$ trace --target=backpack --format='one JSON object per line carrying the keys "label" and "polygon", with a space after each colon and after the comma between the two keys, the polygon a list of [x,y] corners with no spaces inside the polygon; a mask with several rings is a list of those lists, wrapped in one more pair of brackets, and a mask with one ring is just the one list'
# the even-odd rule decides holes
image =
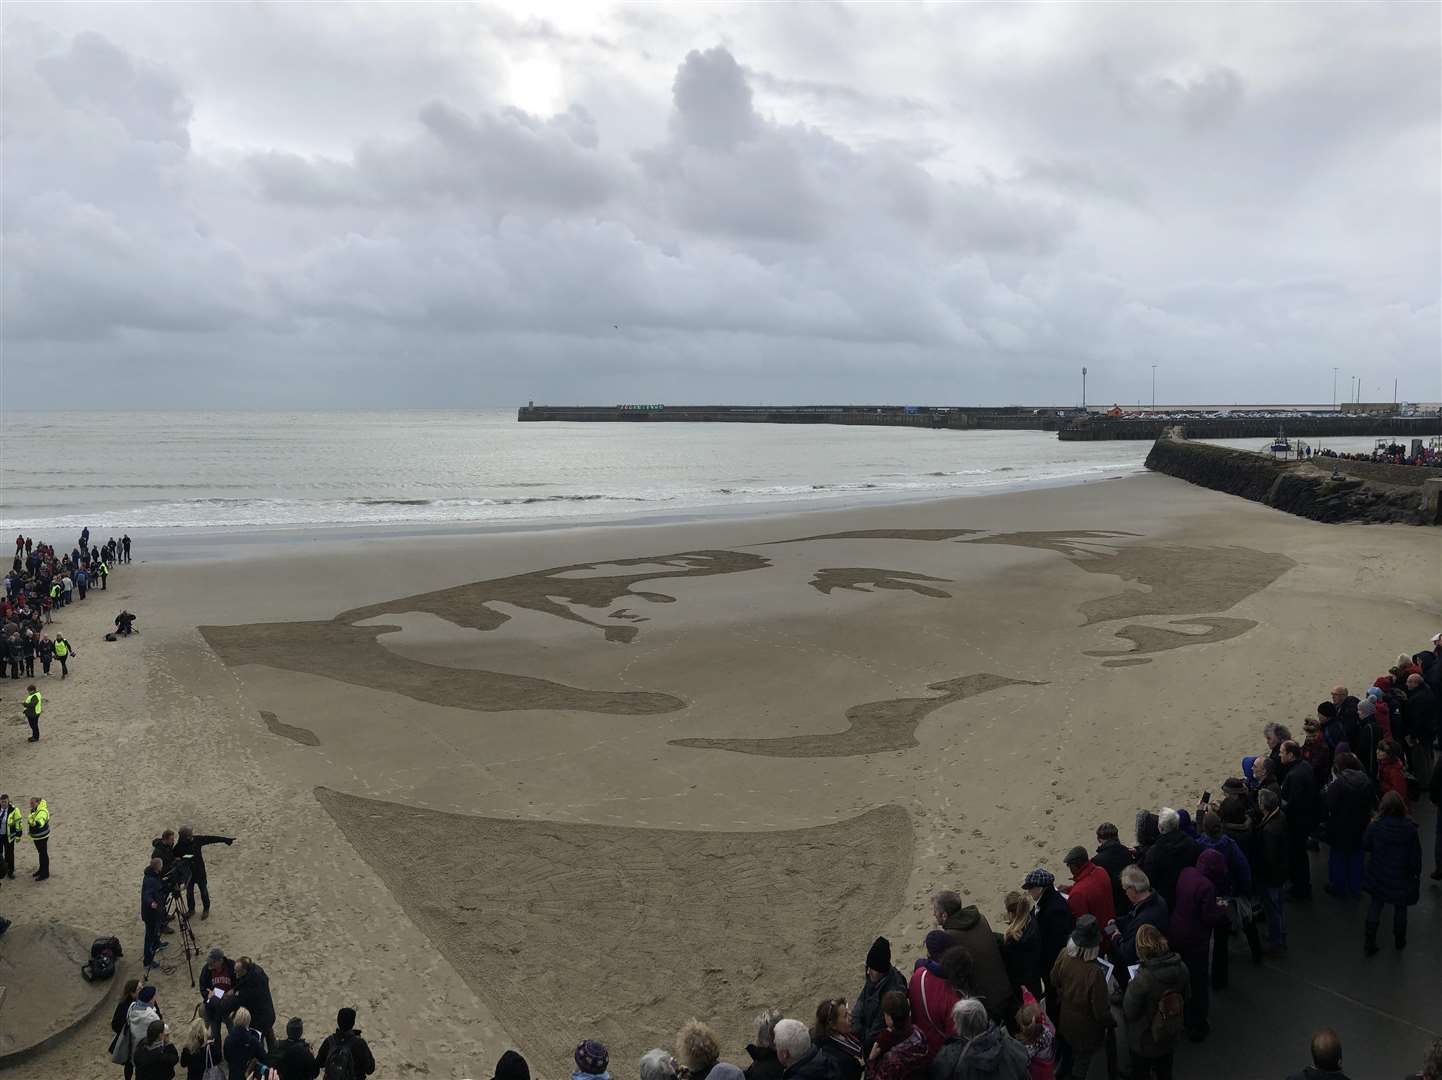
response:
{"label": "backpack", "polygon": [[1160,1046],[1170,1046],[1181,1033],[1183,1026],[1184,998],[1179,991],[1173,989],[1164,991],[1158,1001],[1151,1023],[1151,1036],[1154,1043]]}
{"label": "backpack", "polygon": [[352,1039],[349,1038],[343,1041],[337,1040],[333,1042],[326,1060],[323,1075],[324,1080],[359,1080],[351,1048]]}
{"label": "backpack", "polygon": [[116,969],[116,959],[123,954],[123,949],[117,937],[96,938],[91,947],[89,960],[81,965],[82,978],[90,982],[112,978]]}

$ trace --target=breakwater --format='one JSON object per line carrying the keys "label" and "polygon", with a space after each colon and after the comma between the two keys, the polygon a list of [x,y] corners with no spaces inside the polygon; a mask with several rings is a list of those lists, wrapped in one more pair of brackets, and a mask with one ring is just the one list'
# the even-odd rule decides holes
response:
{"label": "breakwater", "polygon": [[1149,469],[1264,504],[1286,512],[1324,522],[1393,522],[1427,525],[1442,525],[1442,476],[1437,469],[1320,458],[1297,462],[1277,461],[1265,455],[1188,441],[1179,427],[1167,430],[1156,440],[1145,462]]}
{"label": "breakwater", "polygon": [[[1315,438],[1354,436],[1394,437],[1398,439],[1425,438],[1442,435],[1442,419],[1435,415],[1414,417],[1360,416],[1295,415],[1284,417],[1198,417],[1180,421],[1189,439],[1268,438],[1276,435],[1280,427],[1288,438],[1304,437]],[[1070,419],[1058,432],[1062,441],[1116,440],[1155,440],[1180,422],[1174,419],[1125,418],[1090,416]]]}
{"label": "breakwater", "polygon": [[945,429],[984,429],[1057,430],[1066,420],[1057,414],[1065,410],[1018,407],[947,407],[886,405],[750,406],[718,405],[553,406],[532,404],[519,408],[517,419],[522,422],[721,423],[820,424],[915,427]]}

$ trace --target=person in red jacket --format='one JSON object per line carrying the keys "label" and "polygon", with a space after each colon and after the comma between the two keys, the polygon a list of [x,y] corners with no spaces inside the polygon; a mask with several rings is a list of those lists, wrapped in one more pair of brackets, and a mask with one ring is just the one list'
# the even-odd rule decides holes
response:
{"label": "person in red jacket", "polygon": [[1391,791],[1398,792],[1405,806],[1407,802],[1407,785],[1401,756],[1403,751],[1394,740],[1384,740],[1379,746],[1376,753],[1378,772],[1379,799]]}
{"label": "person in red jacket", "polygon": [[934,929],[923,939],[928,957],[917,961],[908,987],[909,1017],[908,1025],[920,1031],[925,1041],[925,1054],[927,1064],[941,1047],[950,1031],[950,1009],[963,995],[953,984],[943,958],[953,950],[962,949],[947,931]]}
{"label": "person in red jacket", "polygon": [[1073,878],[1073,884],[1067,895],[1067,903],[1074,920],[1088,913],[1095,917],[1099,925],[1105,926],[1113,920],[1116,914],[1110,877],[1106,871],[1092,862],[1086,848],[1077,845],[1067,853],[1064,860]]}

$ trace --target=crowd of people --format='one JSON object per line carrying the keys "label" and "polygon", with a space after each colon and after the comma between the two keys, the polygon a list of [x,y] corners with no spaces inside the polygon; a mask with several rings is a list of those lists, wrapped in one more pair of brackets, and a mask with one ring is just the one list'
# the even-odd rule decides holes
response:
{"label": "crowd of people", "polygon": [[[41,679],[51,678],[57,664],[61,681],[67,678],[77,652],[62,631],[50,632],[58,612],[70,604],[84,601],[90,589],[106,589],[112,566],[130,562],[132,543],[128,535],[91,547],[88,527],[70,552],[58,555],[52,546],[18,534],[12,566],[4,579],[4,594],[0,601],[0,678],[36,678],[37,662]],[[41,883],[49,879],[50,808],[44,796],[30,796],[27,812],[12,803],[8,794],[0,794],[0,876],[13,881],[17,864],[16,849],[27,835],[37,855],[32,879]],[[22,714],[30,730],[29,743],[39,743],[45,695],[36,683],[27,683],[21,702]],[[0,935],[10,927],[10,921],[0,915]]]}
{"label": "crowd of people", "polygon": [[[1229,985],[1233,941],[1243,942],[1254,963],[1288,951],[1287,907],[1312,899],[1311,850],[1328,845],[1326,892],[1336,897],[1369,896],[1359,944],[1364,958],[1376,954],[1382,911],[1391,906],[1394,948],[1407,948],[1407,909],[1420,901],[1423,844],[1408,807],[1425,791],[1442,803],[1442,768],[1434,768],[1442,676],[1441,632],[1426,651],[1402,656],[1359,697],[1338,685],[1305,721],[1301,744],[1279,723],[1267,723],[1258,753],[1241,758],[1241,773],[1202,795],[1193,813],[1168,807],[1136,814],[1134,845],[1125,844],[1115,823],[1097,826],[1094,847],[1074,846],[1061,857],[1067,881],[1038,866],[1002,901],[1000,930],[952,890],[934,894],[930,929],[909,972],[895,965],[890,941],[877,937],[865,957],[865,979],[855,997],[828,996],[803,1020],[770,1008],[758,1017],[745,1068],[725,1061],[712,1027],[694,1018],[681,1027],[673,1048],[653,1048],[636,1065],[640,1080],[1092,1080],[1098,1076],[1169,1080],[1179,1046],[1208,1039],[1211,996]],[[312,1052],[301,1018],[291,1018],[280,1041],[268,976],[255,961],[213,949],[200,976],[198,1001],[180,1010],[189,1026],[176,1047],[152,987],[132,979],[112,1021],[111,1060],[124,1065],[126,1080],[170,1080],[183,1067],[189,1080],[210,1080],[205,1070],[220,1066],[228,1079],[359,1080],[376,1069],[351,1009],[340,1010],[336,1030]],[[162,947],[165,882],[180,909],[181,881],[197,882],[208,912],[202,847],[235,838],[196,835],[188,826],[155,839],[142,897],[147,973]],[[1310,1042],[1311,1061],[1292,1080],[1345,1080],[1342,1041],[1333,1029],[1320,1028]],[[609,1050],[588,1038],[575,1048],[571,1080],[611,1080]],[[529,1065],[511,1049],[497,1063],[494,1080],[530,1080]],[[1442,1080],[1441,1040],[1419,1051],[1421,1080]],[[1438,826],[1431,879],[1442,881],[1442,830]],[[176,879],[169,868],[183,860],[192,870]]]}
{"label": "crowd of people", "polygon": [[1343,460],[1366,461],[1400,465],[1409,465],[1423,467],[1442,467],[1442,448],[1434,446],[1422,446],[1417,439],[1418,445],[1415,451],[1399,443],[1393,443],[1377,447],[1371,452],[1341,452],[1325,448],[1314,451],[1315,456]]}

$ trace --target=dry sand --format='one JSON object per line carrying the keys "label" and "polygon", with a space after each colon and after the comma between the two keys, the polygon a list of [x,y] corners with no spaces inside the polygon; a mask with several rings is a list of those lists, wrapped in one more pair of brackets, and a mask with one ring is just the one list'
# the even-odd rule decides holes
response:
{"label": "dry sand", "polygon": [[[1064,489],[743,521],[302,544],[255,542],[245,560],[138,563],[117,572],[111,592],[61,617],[80,654],[70,681],[48,685],[44,743],[32,748],[10,723],[9,794],[46,794],[54,817],[51,881],[6,883],[0,910],[17,921],[54,917],[120,935],[139,963],[138,887],[150,839],[167,823],[240,836],[207,856],[216,912],[197,927],[201,945],[253,956],[269,972],[280,1017],[299,1013],[319,1040],[339,1006],[356,1005],[385,1077],[487,1077],[502,1049],[519,1045],[541,1077],[563,1077],[575,1039],[609,1040],[619,1076],[693,1013],[713,1022],[738,1061],[751,1015],[772,1002],[805,1017],[823,995],[856,993],[871,937],[886,932],[903,967],[918,951],[931,890],[956,886],[996,921],[1004,892],[1112,819],[1127,833],[1137,807],[1190,802],[1258,745],[1265,720],[1299,721],[1338,678],[1356,680],[1441,629],[1439,533],[1405,526],[1325,526],[1155,475]],[[110,1079],[103,1016],[16,1076]],[[155,979],[169,1018],[189,1017],[192,1001],[183,965]],[[140,613],[143,637],[110,645],[97,640],[120,602]]]}

